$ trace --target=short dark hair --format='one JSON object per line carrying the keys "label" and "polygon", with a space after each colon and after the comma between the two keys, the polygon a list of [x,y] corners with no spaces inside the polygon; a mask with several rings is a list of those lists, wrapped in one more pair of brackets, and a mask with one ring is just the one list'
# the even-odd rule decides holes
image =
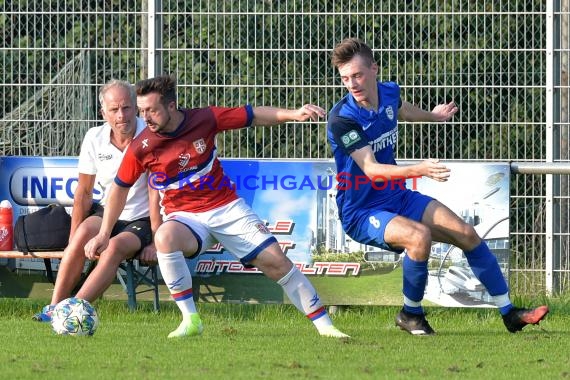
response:
{"label": "short dark hair", "polygon": [[336,45],[332,51],[331,62],[335,68],[348,62],[358,55],[362,57],[369,66],[375,62],[371,48],[363,41],[357,38],[346,38]]}
{"label": "short dark hair", "polygon": [[176,81],[175,77],[168,75],[164,75],[142,80],[136,83],[135,87],[137,96],[143,96],[152,93],[156,93],[160,94],[162,104],[167,105],[172,101],[176,102]]}

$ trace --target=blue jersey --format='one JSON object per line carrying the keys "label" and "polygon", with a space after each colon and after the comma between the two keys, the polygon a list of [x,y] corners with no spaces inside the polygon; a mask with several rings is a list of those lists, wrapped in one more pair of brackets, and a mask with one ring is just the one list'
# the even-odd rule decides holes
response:
{"label": "blue jersey", "polygon": [[405,191],[405,181],[400,179],[397,184],[390,181],[366,182],[367,177],[350,156],[351,152],[369,145],[372,149],[376,158],[379,163],[396,165],[395,152],[398,136],[397,116],[401,103],[399,85],[393,82],[378,82],[378,90],[379,106],[377,112],[364,109],[357,104],[353,96],[349,93],[333,106],[329,114],[327,133],[336,162],[338,183],[337,202],[340,218],[344,225],[349,224],[358,211],[364,208],[377,207],[382,207],[390,203],[390,198],[397,202],[400,194]]}

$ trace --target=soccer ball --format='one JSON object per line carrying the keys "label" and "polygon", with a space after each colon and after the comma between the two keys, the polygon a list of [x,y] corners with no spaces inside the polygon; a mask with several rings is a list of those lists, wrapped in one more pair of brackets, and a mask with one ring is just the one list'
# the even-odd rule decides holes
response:
{"label": "soccer ball", "polygon": [[59,335],[64,335],[87,336],[93,335],[97,328],[99,320],[96,310],[88,301],[79,298],[71,297],[59,302],[52,311],[52,319],[51,323],[53,331]]}

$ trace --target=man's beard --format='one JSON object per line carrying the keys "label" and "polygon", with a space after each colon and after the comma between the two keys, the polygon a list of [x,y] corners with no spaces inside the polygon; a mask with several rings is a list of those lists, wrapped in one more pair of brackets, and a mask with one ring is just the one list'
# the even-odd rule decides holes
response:
{"label": "man's beard", "polygon": [[165,123],[161,125],[157,124],[153,124],[155,128],[154,127],[154,132],[156,133],[160,133],[165,131],[163,130],[167,127],[171,120],[171,116],[169,112],[168,116],[168,120]]}

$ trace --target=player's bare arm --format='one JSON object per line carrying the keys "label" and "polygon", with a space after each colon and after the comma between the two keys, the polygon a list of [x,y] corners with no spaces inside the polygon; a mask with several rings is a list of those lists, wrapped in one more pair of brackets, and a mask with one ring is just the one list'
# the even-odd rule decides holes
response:
{"label": "player's bare arm", "polygon": [[439,182],[443,182],[448,180],[451,171],[437,159],[428,159],[413,165],[398,165],[382,164],[377,161],[370,146],[366,146],[351,153],[351,156],[363,172],[372,180],[376,182],[383,182],[378,179],[387,180],[418,177],[425,176]]}
{"label": "player's bare arm", "polygon": [[311,104],[306,104],[298,109],[286,109],[266,106],[254,107],[253,109],[254,117],[252,125],[273,125],[291,121],[307,121],[309,120],[316,121],[326,115],[326,111],[321,107]]}
{"label": "player's bare arm", "polygon": [[458,108],[453,101],[445,104],[438,104],[430,111],[426,111],[404,100],[398,112],[398,119],[413,122],[442,122],[450,119],[458,112]]}
{"label": "player's bare arm", "polygon": [[160,197],[157,190],[150,186],[148,187],[149,203],[149,211],[151,223],[151,227],[153,238],[153,242],[143,248],[139,256],[140,261],[144,264],[157,263],[157,257],[156,248],[154,242],[154,235],[158,228],[162,223],[162,217],[160,213],[160,208],[159,201]]}
{"label": "player's bare arm", "polygon": [[448,167],[441,163],[439,159],[427,159],[418,164],[420,172],[424,173],[422,175],[438,182],[446,182],[449,178],[450,174],[450,170]]}

